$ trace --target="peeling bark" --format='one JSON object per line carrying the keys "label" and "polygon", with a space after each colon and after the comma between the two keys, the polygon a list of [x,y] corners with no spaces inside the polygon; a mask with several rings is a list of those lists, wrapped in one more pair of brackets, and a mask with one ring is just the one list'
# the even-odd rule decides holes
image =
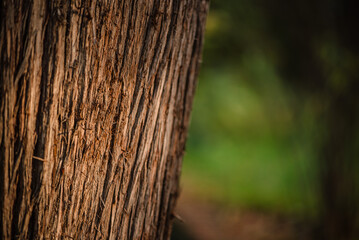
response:
{"label": "peeling bark", "polygon": [[201,53],[205,20],[208,7],[208,0],[96,1],[55,1],[36,0],[31,1],[1,1],[0,50],[0,233],[1,239],[46,239],[51,238],[72,239],[166,239],[170,236],[172,215],[178,193],[178,182]]}

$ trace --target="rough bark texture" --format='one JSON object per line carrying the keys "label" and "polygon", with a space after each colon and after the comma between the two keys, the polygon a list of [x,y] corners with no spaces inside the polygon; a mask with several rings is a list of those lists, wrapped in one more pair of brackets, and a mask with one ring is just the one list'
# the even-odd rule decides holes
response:
{"label": "rough bark texture", "polygon": [[2,239],[18,238],[129,239],[166,239],[170,236],[172,214],[178,193],[178,181],[201,52],[201,48],[208,2],[204,0],[179,0],[69,1],[6,1],[1,1],[0,52],[0,199],[0,235]]}

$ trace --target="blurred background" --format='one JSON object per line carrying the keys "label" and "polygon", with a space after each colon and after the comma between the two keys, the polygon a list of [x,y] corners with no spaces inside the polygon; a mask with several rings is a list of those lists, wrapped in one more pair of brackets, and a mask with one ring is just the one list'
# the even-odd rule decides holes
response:
{"label": "blurred background", "polygon": [[359,220],[358,216],[359,190],[359,43],[358,30],[359,14],[355,5],[350,2],[335,0],[296,0],[292,1],[278,0],[211,0],[206,32],[202,66],[193,108],[192,118],[183,165],[181,181],[181,193],[176,214],[180,220],[176,219],[172,239],[242,239],[246,240],[291,239],[359,239]]}

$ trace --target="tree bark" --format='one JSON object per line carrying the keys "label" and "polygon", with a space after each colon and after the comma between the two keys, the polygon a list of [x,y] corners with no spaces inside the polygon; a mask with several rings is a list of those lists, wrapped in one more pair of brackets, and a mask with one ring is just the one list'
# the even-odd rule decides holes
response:
{"label": "tree bark", "polygon": [[206,13],[208,8],[207,0],[176,0],[72,1],[5,1],[1,2],[0,51],[0,186],[0,235],[2,239],[46,239],[50,238],[73,239],[166,239],[170,237],[172,215],[178,194],[178,182],[201,52]]}

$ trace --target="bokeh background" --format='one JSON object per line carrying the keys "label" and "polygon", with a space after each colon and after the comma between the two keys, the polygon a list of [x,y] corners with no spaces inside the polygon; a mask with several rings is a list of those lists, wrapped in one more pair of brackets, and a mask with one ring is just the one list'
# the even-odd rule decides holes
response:
{"label": "bokeh background", "polygon": [[326,239],[359,239],[358,229],[359,177],[359,65],[358,8],[349,1],[329,0],[296,0],[292,1],[278,0],[212,0],[207,21],[203,61],[193,108],[192,118],[183,165],[181,181],[181,196],[178,203],[177,218],[172,239]]}

